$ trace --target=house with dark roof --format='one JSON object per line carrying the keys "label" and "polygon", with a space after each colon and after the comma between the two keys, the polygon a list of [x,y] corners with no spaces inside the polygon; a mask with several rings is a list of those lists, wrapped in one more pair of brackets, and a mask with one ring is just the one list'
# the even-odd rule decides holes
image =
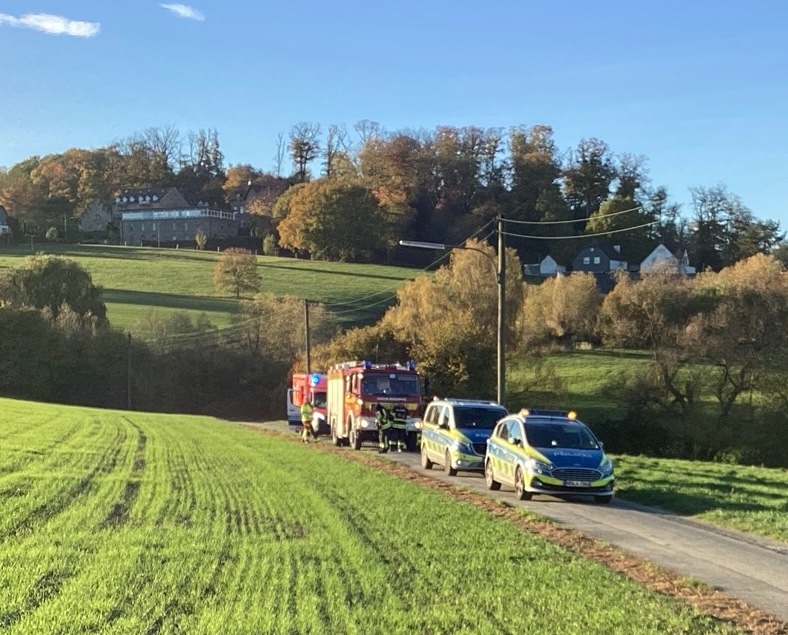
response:
{"label": "house with dark roof", "polygon": [[263,175],[254,181],[238,187],[228,193],[227,202],[232,211],[243,214],[249,212],[249,205],[256,204],[270,208],[275,202],[291,185],[290,179],[268,175]]}
{"label": "house with dark roof", "polygon": [[598,289],[603,293],[607,293],[615,287],[615,272],[628,271],[628,263],[623,257],[618,246],[596,241],[582,248],[573,261],[573,271],[592,273],[595,277]]}
{"label": "house with dark roof", "polygon": [[128,189],[117,194],[114,201],[113,211],[121,217],[121,242],[130,245],[146,245],[181,244],[194,242],[198,232],[203,232],[209,240],[224,240],[238,236],[238,221],[235,213],[211,208],[208,201],[200,196],[181,191],[174,187],[158,188]]}
{"label": "house with dark roof", "polygon": [[608,273],[621,270],[627,271],[628,263],[622,256],[618,245],[613,246],[599,242],[590,244],[582,249],[575,257],[573,261],[573,270],[595,273]]}

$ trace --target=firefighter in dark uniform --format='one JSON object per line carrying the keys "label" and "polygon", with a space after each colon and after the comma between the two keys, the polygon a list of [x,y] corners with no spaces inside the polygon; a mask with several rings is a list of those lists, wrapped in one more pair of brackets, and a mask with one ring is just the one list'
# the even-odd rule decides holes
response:
{"label": "firefighter in dark uniform", "polygon": [[403,405],[399,405],[393,408],[393,420],[392,424],[395,442],[398,452],[403,452],[407,446],[407,421],[408,415],[407,410]]}
{"label": "firefighter in dark uniform", "polygon": [[387,453],[393,441],[392,434],[392,414],[379,404],[376,407],[376,415],[379,437],[379,453]]}

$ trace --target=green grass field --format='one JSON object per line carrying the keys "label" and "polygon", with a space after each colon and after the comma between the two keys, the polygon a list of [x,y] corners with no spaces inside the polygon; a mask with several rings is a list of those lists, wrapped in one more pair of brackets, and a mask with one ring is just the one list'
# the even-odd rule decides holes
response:
{"label": "green grass field", "polygon": [[[610,350],[598,350],[561,352],[550,355],[549,361],[555,368],[557,376],[561,379],[564,385],[564,395],[546,394],[543,402],[535,404],[527,403],[514,403],[510,406],[514,411],[520,407],[534,406],[572,408],[578,411],[583,419],[590,422],[598,418],[603,418],[618,414],[619,405],[605,398],[602,393],[603,386],[624,372],[630,372],[639,365],[647,363],[650,354],[642,351]],[[507,376],[508,391],[515,391],[526,382],[523,361],[515,359],[509,365]]]}
{"label": "green grass field", "polygon": [[450,633],[735,633],[734,627],[697,614],[693,609],[623,578],[470,505],[337,456],[235,425],[208,418],[118,412],[0,400],[0,632],[7,633]]}
{"label": "green grass field", "polygon": [[648,505],[654,505],[726,527],[780,540],[788,543],[788,470],[740,466],[691,461],[622,456],[616,458],[617,496]]}
{"label": "green grass field", "polygon": [[[143,317],[152,309],[165,314],[181,309],[194,317],[204,312],[216,326],[226,326],[239,307],[235,297],[221,296],[214,291],[212,282],[213,268],[220,254],[205,251],[87,245],[36,244],[34,249],[48,254],[59,255],[73,259],[90,271],[96,284],[103,287],[110,321],[116,327],[126,329]],[[393,302],[393,296],[401,283],[417,274],[418,270],[391,266],[339,263],[259,256],[258,267],[261,278],[261,291],[282,295],[291,295],[338,306],[332,307],[342,322],[348,325],[374,322]],[[32,254],[28,246],[0,250],[0,271],[14,267],[25,257]],[[372,305],[359,311],[355,307],[368,305]]]}

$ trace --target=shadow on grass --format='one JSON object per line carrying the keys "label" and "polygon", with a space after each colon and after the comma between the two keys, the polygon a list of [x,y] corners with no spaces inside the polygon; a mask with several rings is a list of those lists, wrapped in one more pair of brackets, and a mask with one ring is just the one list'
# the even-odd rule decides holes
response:
{"label": "shadow on grass", "polygon": [[0,255],[16,257],[26,257],[40,252],[49,255],[68,257],[81,257],[100,258],[118,260],[143,260],[166,259],[189,260],[204,262],[211,262],[204,254],[209,254],[213,252],[202,252],[192,249],[170,249],[150,247],[130,247],[115,245],[76,245],[36,244],[31,252],[30,247],[17,246],[6,250],[0,250]]}
{"label": "shadow on grass", "polygon": [[[721,493],[726,494],[732,491],[738,494],[769,495],[762,490],[767,489],[773,490],[772,494],[777,495],[782,491],[788,490],[788,481],[752,475],[735,473],[732,468],[729,472],[688,470],[677,465],[676,470],[677,479],[672,479],[669,472],[664,469],[658,470],[664,477],[655,479],[650,477],[647,483],[658,483],[668,488],[683,484],[685,479],[692,479],[696,486]],[[657,470],[641,469],[637,466],[627,466],[626,469],[639,473],[642,477],[647,478],[656,473]]]}
{"label": "shadow on grass", "polygon": [[150,247],[140,247],[104,246],[96,248],[92,246],[86,247],[82,246],[78,249],[65,250],[59,253],[65,256],[69,255],[85,257],[100,258],[120,260],[140,260],[144,261],[161,260],[194,261],[213,265],[212,259],[207,258],[205,254],[210,254],[214,252],[206,252],[193,249],[170,249]]}
{"label": "shadow on grass", "polygon": [[628,350],[616,349],[612,350],[604,349],[595,349],[586,351],[580,350],[572,350],[565,353],[558,353],[558,355],[564,354],[568,354],[590,358],[624,359],[633,360],[646,360],[650,358],[650,352],[642,350]]}
{"label": "shadow on grass", "polygon": [[400,282],[404,282],[410,279],[397,276],[378,274],[368,274],[355,272],[331,270],[319,267],[295,265],[295,262],[305,262],[303,261],[294,261],[294,266],[279,264],[258,263],[258,267],[262,268],[277,269],[282,269],[291,272],[311,272],[316,274],[329,276],[333,275],[374,279],[389,280]]}
{"label": "shadow on grass", "polygon": [[725,479],[715,483],[704,483],[701,488],[708,490],[709,494],[684,492],[674,489],[676,482],[670,479],[651,480],[631,489],[626,487],[626,476],[623,476],[617,488],[617,493],[621,498],[645,505],[651,505],[685,515],[697,515],[717,510],[729,512],[772,512],[778,508],[772,506],[768,506],[749,500],[733,500],[731,496],[743,497],[766,496],[763,492],[749,492],[746,483],[736,479]]}
{"label": "shadow on grass", "polygon": [[238,301],[234,299],[203,296],[182,295],[152,292],[136,291],[117,289],[104,289],[103,298],[105,302],[121,304],[126,304],[174,309],[214,312],[236,313],[238,309]]}

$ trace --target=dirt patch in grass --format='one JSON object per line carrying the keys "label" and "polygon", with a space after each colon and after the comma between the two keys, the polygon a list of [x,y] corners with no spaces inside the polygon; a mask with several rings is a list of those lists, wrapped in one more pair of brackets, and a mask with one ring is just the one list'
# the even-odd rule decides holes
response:
{"label": "dirt patch in grass", "polygon": [[[536,534],[585,558],[600,564],[648,588],[691,605],[704,614],[735,625],[744,631],[756,635],[788,635],[788,623],[745,602],[702,584],[695,584],[685,578],[634,555],[590,537],[576,530],[558,525],[550,521],[525,515],[521,509],[458,486],[445,483],[374,455],[347,451],[321,442],[312,446],[317,450],[337,455],[347,460],[355,461],[397,477],[443,493],[453,498],[483,509],[495,517],[506,520],[526,531]],[[296,442],[290,435],[269,430],[265,432]]]}

